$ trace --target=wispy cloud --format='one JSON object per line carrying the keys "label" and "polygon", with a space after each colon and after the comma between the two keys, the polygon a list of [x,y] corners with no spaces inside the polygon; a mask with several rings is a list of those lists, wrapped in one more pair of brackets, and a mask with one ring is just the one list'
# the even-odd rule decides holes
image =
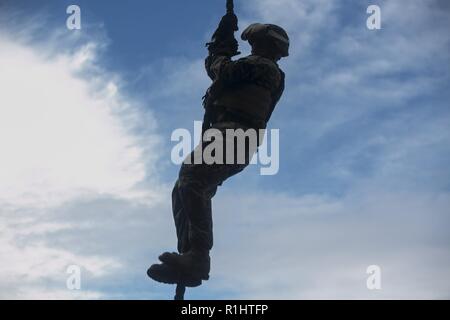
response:
{"label": "wispy cloud", "polygon": [[[89,250],[95,243],[87,243],[88,234],[106,235],[103,231],[112,224],[114,232],[106,234],[107,238],[96,237],[89,240],[112,242],[130,217],[130,213],[138,205],[147,222],[153,221],[147,213],[160,202],[163,186],[156,183],[158,176],[155,165],[160,156],[155,152],[161,139],[156,132],[156,121],[149,112],[143,113],[139,101],[128,96],[123,90],[120,76],[102,67],[100,54],[106,43],[100,38],[81,39],[71,35],[62,36],[57,29],[45,42],[33,37],[34,25],[26,25],[19,34],[11,30],[0,32],[0,85],[3,89],[0,98],[0,145],[3,153],[0,159],[0,216],[2,221],[0,239],[0,298],[35,298],[39,299],[92,298],[104,297],[102,290],[93,287],[92,282],[120,272],[127,264],[117,255],[118,247],[111,246],[106,250]],[[66,268],[72,264],[79,265],[83,271],[84,291],[69,291],[65,286],[67,277]],[[114,220],[108,206],[117,202],[123,203],[123,215]],[[104,205],[97,205],[98,212],[91,212],[85,202],[97,203],[97,199],[104,199]],[[72,208],[70,216],[64,215],[66,205]],[[93,215],[84,215],[87,210]],[[144,121],[146,128],[141,130]]]}
{"label": "wispy cloud", "polygon": [[[220,297],[231,297],[243,299],[416,299],[448,298],[450,289],[448,265],[450,260],[447,247],[450,240],[446,231],[449,223],[448,209],[450,198],[448,194],[398,192],[394,193],[384,192],[381,185],[369,183],[357,186],[344,197],[313,196],[295,197],[281,194],[263,193],[253,193],[238,197],[234,192],[226,192],[215,205],[216,211],[216,246],[213,258],[212,282],[206,285]],[[366,288],[366,267],[375,264],[382,268],[382,291],[371,291]],[[232,210],[227,204],[231,201],[237,205]]]}
{"label": "wispy cloud", "polygon": [[[81,72],[84,65],[91,63],[95,53],[95,45],[91,43],[82,47],[72,55],[57,55],[50,58],[43,58],[32,47],[16,43],[3,35],[0,39],[0,66],[2,70],[0,77],[0,84],[4,89],[0,99],[0,132],[2,151],[0,163],[2,182],[0,191],[2,204],[21,207],[58,204],[81,195],[92,193],[131,196],[133,187],[145,178],[145,168],[144,149],[139,145],[138,140],[130,131],[132,124],[132,113],[137,111],[120,95],[117,83],[105,73],[85,79],[74,75]],[[147,139],[147,144],[156,144],[157,136]],[[126,114],[126,118],[119,115]]]}
{"label": "wispy cloud", "polygon": [[[288,87],[271,125],[281,128],[282,139],[281,174],[268,180],[245,173],[230,188],[241,186],[245,190],[267,186],[266,191],[245,196],[227,195],[216,204],[216,224],[221,226],[216,243],[215,269],[222,281],[211,288],[217,293],[242,298],[446,298],[450,289],[448,278],[449,255],[448,179],[450,173],[445,162],[450,159],[450,115],[447,109],[449,77],[448,33],[449,17],[438,1],[382,1],[383,29],[374,33],[365,28],[366,8],[361,2],[267,1],[246,2],[247,20],[279,23],[288,29],[293,40],[293,54],[283,65],[287,71]],[[384,271],[384,289],[379,292],[371,292],[365,287],[366,269],[369,264],[379,264]],[[227,207],[228,197],[233,198],[233,209]]]}

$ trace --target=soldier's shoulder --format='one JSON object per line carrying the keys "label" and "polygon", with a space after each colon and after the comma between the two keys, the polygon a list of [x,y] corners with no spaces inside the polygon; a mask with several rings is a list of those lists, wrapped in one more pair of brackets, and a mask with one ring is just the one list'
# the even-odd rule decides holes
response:
{"label": "soldier's shoulder", "polygon": [[250,55],[237,60],[237,63],[241,66],[237,68],[244,71],[250,75],[248,77],[259,83],[266,87],[270,88],[278,86],[283,77],[282,72],[277,63],[270,59],[260,56],[254,55]]}
{"label": "soldier's shoulder", "polygon": [[237,60],[237,64],[249,65],[259,70],[265,70],[265,72],[274,73],[281,73],[281,69],[279,67],[277,63],[270,59],[260,56],[254,55],[250,55]]}
{"label": "soldier's shoulder", "polygon": [[245,62],[253,64],[258,64],[267,65],[273,67],[278,68],[278,67],[277,63],[272,60],[261,56],[255,55],[249,55],[238,60],[238,61]]}

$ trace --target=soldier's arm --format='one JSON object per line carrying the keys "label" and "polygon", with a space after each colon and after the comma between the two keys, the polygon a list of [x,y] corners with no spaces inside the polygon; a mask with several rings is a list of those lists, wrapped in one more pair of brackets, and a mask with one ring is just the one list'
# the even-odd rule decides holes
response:
{"label": "soldier's arm", "polygon": [[234,36],[217,44],[214,50],[209,49],[209,54],[205,61],[205,65],[208,76],[213,80],[217,80],[221,72],[227,68],[230,68],[235,62],[232,61],[232,57],[236,55],[238,45],[237,41]]}
{"label": "soldier's arm", "polygon": [[238,49],[238,43],[233,33],[238,30],[238,20],[232,9],[232,0],[227,6],[227,14],[223,16],[217,28],[212,37],[212,41],[207,44],[209,54],[205,62],[206,71],[212,80],[217,80],[217,71],[220,65],[231,62],[231,58],[239,54]]}
{"label": "soldier's arm", "polygon": [[210,55],[206,58],[205,63],[206,70],[208,74],[208,75],[213,81],[218,80],[221,78],[221,72],[226,69],[230,67],[233,62],[230,56],[228,55]]}

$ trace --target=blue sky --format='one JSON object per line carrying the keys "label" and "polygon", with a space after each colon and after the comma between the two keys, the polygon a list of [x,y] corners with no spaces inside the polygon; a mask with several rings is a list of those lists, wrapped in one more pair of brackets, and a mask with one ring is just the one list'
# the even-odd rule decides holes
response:
{"label": "blue sky", "polygon": [[[433,0],[391,1],[235,0],[241,29],[252,22],[278,23],[287,29],[292,39],[291,56],[280,63],[287,74],[287,89],[269,125],[280,130],[280,172],[273,176],[261,176],[256,165],[223,185],[214,201],[215,243],[211,281],[188,293],[193,299],[246,298],[302,299],[319,298],[448,298],[450,294],[449,180],[450,176],[449,44],[450,8],[446,1]],[[210,83],[203,69],[204,47],[224,10],[224,1],[50,1],[0,0],[0,86],[6,89],[0,98],[0,143],[3,155],[0,165],[1,260],[9,262],[0,268],[0,298],[109,298],[170,299],[173,288],[152,283],[145,278],[145,269],[162,251],[175,249],[175,240],[170,209],[170,191],[179,169],[170,160],[172,130],[179,128],[193,129],[193,121],[202,119],[201,97]],[[375,263],[382,267],[383,289],[375,292],[365,289],[366,267]],[[82,291],[69,291],[65,287],[67,265],[78,264],[83,270]],[[82,11],[82,30],[69,32],[65,26],[67,5],[77,3]],[[381,7],[382,30],[371,31],[366,28],[366,7],[374,3]],[[241,52],[248,53],[248,45],[241,42]]]}

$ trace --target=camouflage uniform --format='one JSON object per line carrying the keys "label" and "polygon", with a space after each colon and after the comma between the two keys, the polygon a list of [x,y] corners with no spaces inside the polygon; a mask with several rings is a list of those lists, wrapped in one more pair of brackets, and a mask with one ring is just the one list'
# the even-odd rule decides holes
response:
{"label": "camouflage uniform", "polygon": [[[234,129],[241,128],[245,130],[249,128],[257,129],[264,129],[284,89],[284,74],[275,62],[267,58],[253,55],[234,61],[227,55],[210,55],[205,59],[206,71],[214,83],[209,91],[213,90],[215,85],[220,84],[220,90],[214,94],[212,104],[214,111],[214,116],[211,120],[211,128],[218,128],[224,132],[226,128]],[[213,229],[211,201],[220,185],[227,179],[245,169],[252,157],[255,150],[251,150],[247,144],[245,164],[183,164],[179,173],[179,177],[173,189],[172,198],[173,212],[178,238],[178,252],[185,253],[192,249],[204,252],[209,252],[213,245]],[[210,143],[203,141],[203,148]],[[193,159],[194,151],[189,157]]]}
{"label": "camouflage uniform", "polygon": [[[203,131],[212,128],[219,129],[224,136],[227,129],[255,129],[259,134],[259,128],[264,130],[284,90],[284,74],[275,61],[289,55],[289,39],[287,33],[279,26],[267,24],[252,24],[242,33],[242,39],[251,43],[253,55],[234,61],[230,58],[238,54],[238,45],[233,33],[237,30],[237,17],[229,11],[222,19],[208,46],[209,54],[205,62],[206,70],[213,83],[204,98],[205,114]],[[234,150],[227,150],[229,137],[224,137],[224,160],[229,158],[230,152],[234,152],[234,164],[208,164],[203,161],[195,162],[198,150],[203,150],[211,143],[202,139],[201,144],[188,156],[189,162],[184,162],[180,170],[178,179],[173,189],[172,196],[173,215],[177,233],[179,254],[166,252],[159,256],[160,264],[153,264],[146,273],[156,281],[171,284],[177,284],[177,300],[183,296],[185,287],[195,287],[201,285],[202,281],[209,279],[210,263],[209,252],[213,246],[213,228],[211,203],[218,187],[227,179],[245,169],[248,165],[257,148],[245,140],[245,155],[243,163],[237,162],[237,145],[235,139]],[[259,143],[263,141],[261,137],[257,137]]]}

